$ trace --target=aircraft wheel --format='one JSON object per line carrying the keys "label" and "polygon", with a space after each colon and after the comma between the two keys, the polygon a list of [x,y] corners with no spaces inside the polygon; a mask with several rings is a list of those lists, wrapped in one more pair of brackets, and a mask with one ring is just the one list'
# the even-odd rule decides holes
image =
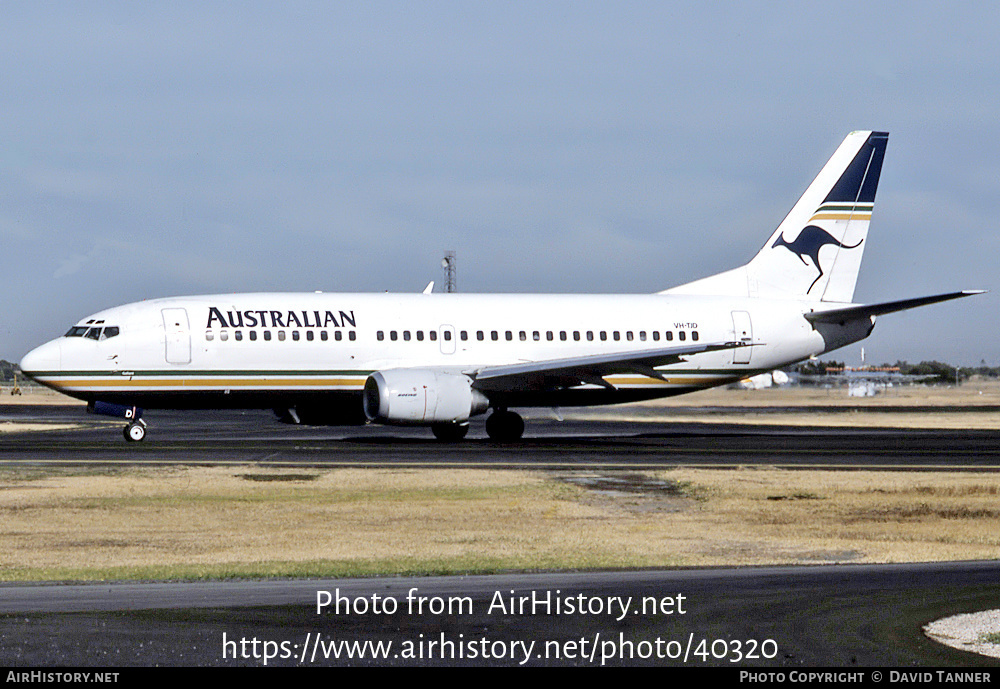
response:
{"label": "aircraft wheel", "polygon": [[507,442],[517,440],[521,438],[525,428],[523,419],[516,413],[504,410],[499,412],[499,410],[492,413],[486,420],[486,429],[487,433],[491,439],[500,442]]}
{"label": "aircraft wheel", "polygon": [[130,442],[139,442],[145,439],[146,431],[145,426],[140,423],[131,423],[123,428],[123,434],[126,440]]}
{"label": "aircraft wheel", "polygon": [[439,440],[447,442],[453,442],[461,440],[467,435],[469,428],[469,422],[463,423],[448,423],[434,424],[432,427],[433,434]]}

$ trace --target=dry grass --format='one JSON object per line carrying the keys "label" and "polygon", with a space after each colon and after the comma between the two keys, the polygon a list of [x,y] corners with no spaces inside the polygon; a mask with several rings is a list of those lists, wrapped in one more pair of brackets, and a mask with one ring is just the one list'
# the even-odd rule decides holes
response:
{"label": "dry grass", "polygon": [[[78,475],[57,471],[29,473],[9,468],[0,470],[0,579],[186,578],[244,576],[310,576],[585,568],[616,568],[838,562],[892,562],[999,558],[1000,554],[1000,473],[958,473],[789,471],[767,468],[726,471],[689,469],[628,475],[475,470],[266,470],[251,468],[135,468],[125,472]],[[971,383],[958,388],[899,387],[875,398],[847,398],[845,390],[777,389],[758,391],[712,390],[663,401],[608,410],[617,419],[649,419],[649,410],[673,420],[919,427],[1000,428],[1000,413],[949,411],[948,406],[1000,405],[1000,384]],[[670,409],[677,406],[750,407],[748,412],[676,416]],[[765,408],[772,407],[845,407],[845,411],[775,415]],[[902,407],[893,413],[864,413],[866,407]],[[930,406],[942,411],[905,410]]]}
{"label": "dry grass", "polygon": [[7,405],[21,405],[25,404],[36,405],[78,405],[85,408],[86,403],[76,399],[36,384],[21,382],[20,386],[21,395],[11,395],[13,386],[9,384],[0,386],[0,406]]}
{"label": "dry grass", "polygon": [[883,562],[1000,558],[1000,475],[959,474],[745,470],[683,470],[627,475],[621,491],[599,481],[588,487],[579,474],[562,476],[528,471],[270,470],[230,468],[141,469],[114,475],[0,475],[0,580],[332,575],[586,568],[617,568],[864,561]]}

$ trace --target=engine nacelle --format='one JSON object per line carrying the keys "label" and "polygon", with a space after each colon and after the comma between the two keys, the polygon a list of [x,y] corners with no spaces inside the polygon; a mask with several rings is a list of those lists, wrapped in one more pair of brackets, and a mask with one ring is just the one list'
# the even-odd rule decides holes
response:
{"label": "engine nacelle", "polygon": [[472,380],[463,374],[442,372],[426,369],[392,369],[372,373],[366,381],[364,393],[364,410],[368,419],[382,423],[406,425],[421,425],[467,421],[471,416],[483,413],[489,408],[488,399],[480,392],[472,388]]}

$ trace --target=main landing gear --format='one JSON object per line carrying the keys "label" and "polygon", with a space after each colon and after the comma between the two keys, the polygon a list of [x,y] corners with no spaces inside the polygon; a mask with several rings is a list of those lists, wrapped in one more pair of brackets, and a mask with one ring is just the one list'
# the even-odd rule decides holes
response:
{"label": "main landing gear", "polygon": [[508,442],[517,440],[521,438],[525,428],[523,419],[517,413],[509,411],[505,409],[497,409],[486,419],[486,429],[487,433],[492,440],[500,442]]}

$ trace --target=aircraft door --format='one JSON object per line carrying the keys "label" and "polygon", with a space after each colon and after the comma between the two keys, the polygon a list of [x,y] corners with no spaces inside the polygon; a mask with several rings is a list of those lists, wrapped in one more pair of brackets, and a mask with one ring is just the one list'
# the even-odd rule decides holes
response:
{"label": "aircraft door", "polygon": [[[749,312],[743,311],[733,311],[732,315],[734,327],[734,340],[742,344],[751,345],[753,340],[752,325]],[[749,364],[752,353],[752,347],[748,346],[733,349],[733,364]]]}
{"label": "aircraft door", "polygon": [[188,318],[186,309],[181,308],[162,309],[165,335],[165,354],[166,362],[172,364],[187,364],[191,362],[191,338]]}
{"label": "aircraft door", "polygon": [[450,325],[443,325],[439,327],[439,339],[441,351],[444,354],[454,354],[456,350],[456,340],[454,327]]}

